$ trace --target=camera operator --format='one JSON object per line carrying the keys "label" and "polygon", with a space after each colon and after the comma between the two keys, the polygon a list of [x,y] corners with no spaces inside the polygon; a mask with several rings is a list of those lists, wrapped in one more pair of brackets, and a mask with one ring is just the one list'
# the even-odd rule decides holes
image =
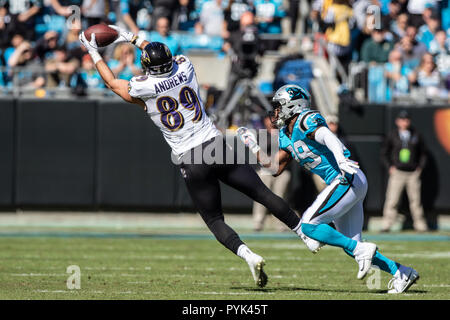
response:
{"label": "camera operator", "polygon": [[233,92],[238,81],[242,79],[252,79],[257,75],[259,65],[257,61],[262,54],[263,50],[260,44],[257,27],[255,23],[254,13],[248,11],[243,13],[240,20],[240,29],[232,32],[226,41],[223,48],[224,51],[231,56],[231,66],[226,87],[219,99],[217,105],[217,112],[224,109]]}

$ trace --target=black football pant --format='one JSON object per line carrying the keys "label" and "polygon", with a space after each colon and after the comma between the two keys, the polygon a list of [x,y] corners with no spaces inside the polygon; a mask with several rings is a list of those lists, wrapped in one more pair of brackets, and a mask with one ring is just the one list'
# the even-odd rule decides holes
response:
{"label": "black football pant", "polygon": [[[236,254],[239,246],[244,244],[235,231],[224,222],[224,216],[222,211],[221,194],[219,181],[224,183],[248,196],[255,201],[260,203],[266,207],[271,213],[290,228],[293,229],[299,224],[300,219],[284,200],[273,193],[261,180],[252,167],[248,164],[206,164],[202,163],[198,164],[186,163],[182,162],[180,165],[181,172],[186,183],[188,191],[198,211],[208,227],[220,243]],[[227,148],[224,143],[224,152],[235,152]],[[211,140],[203,144],[204,146],[211,142]]]}

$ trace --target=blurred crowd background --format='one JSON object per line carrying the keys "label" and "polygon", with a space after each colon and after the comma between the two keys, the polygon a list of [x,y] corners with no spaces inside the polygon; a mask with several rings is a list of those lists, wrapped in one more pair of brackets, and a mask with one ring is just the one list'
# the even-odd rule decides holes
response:
{"label": "blurred crowd background", "polygon": [[[277,57],[277,62],[296,61],[288,66],[288,73],[279,63],[272,70],[272,79],[267,77],[256,85],[268,96],[286,82],[297,82],[309,88],[309,81],[317,76],[314,67],[304,63],[308,53],[322,57],[332,66],[321,70],[336,80],[338,93],[349,92],[358,99],[373,102],[385,102],[403,98],[426,97],[432,99],[448,99],[450,86],[450,10],[448,0],[192,0],[0,0],[0,94],[20,96],[27,92],[39,97],[47,96],[53,87],[79,96],[103,90],[104,86],[89,56],[80,46],[78,35],[81,30],[98,23],[117,24],[152,41],[165,42],[174,54],[201,54],[220,59],[240,53],[236,43],[243,39],[243,28],[253,26],[258,38],[258,48],[252,60],[270,55]],[[114,47],[109,46],[102,52],[112,70],[119,78],[128,79],[141,72],[139,61],[140,52],[131,45],[123,44]],[[250,78],[255,78],[261,66],[261,62],[255,66]]]}
{"label": "blurred crowd background", "polygon": [[[97,23],[115,24],[127,29],[150,41],[164,42],[174,54],[187,54],[195,66],[205,107],[220,129],[235,129],[242,125],[257,129],[265,128],[275,135],[264,112],[270,108],[270,96],[281,86],[288,83],[300,85],[311,92],[314,106],[326,117],[329,126],[347,145],[337,117],[353,106],[375,104],[377,108],[395,106],[448,106],[450,99],[450,9],[448,0],[146,0],[0,0],[0,96],[27,102],[22,98],[52,99],[61,98],[73,104],[88,99],[112,101],[119,98],[106,88],[91,59],[78,40],[79,32]],[[420,200],[420,175],[426,165],[421,133],[409,128],[409,115],[404,115],[394,122],[397,127],[383,144],[381,160],[389,172],[388,200],[383,209],[383,231],[389,231],[396,219],[396,208],[402,191],[406,186],[416,231],[427,231]],[[102,48],[100,52],[117,77],[128,80],[142,72],[140,65],[140,51],[131,44],[119,44]],[[281,196],[285,196],[291,182],[298,183],[297,175],[287,171],[284,179],[264,181]],[[254,204],[255,230],[262,230],[267,212]],[[386,120],[385,124],[379,123],[378,135],[393,126],[393,121]],[[368,168],[379,178],[384,173],[381,168]],[[313,180],[318,193],[323,189],[323,181]],[[362,128],[360,134],[375,134]],[[54,147],[53,151],[60,155],[65,153]],[[301,179],[304,186],[307,179],[306,173]],[[373,136],[369,136],[367,141],[373,142]],[[377,159],[370,164],[376,166]]]}

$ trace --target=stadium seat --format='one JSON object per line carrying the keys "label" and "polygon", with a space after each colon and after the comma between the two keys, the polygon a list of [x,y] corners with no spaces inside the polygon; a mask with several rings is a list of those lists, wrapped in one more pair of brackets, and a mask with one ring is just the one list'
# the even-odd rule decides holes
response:
{"label": "stadium seat", "polygon": [[65,31],[66,25],[66,21],[65,17],[61,16],[46,14],[45,15],[37,17],[36,26],[35,24],[36,39],[38,39],[43,36],[46,32],[52,30],[57,32],[62,35]]}
{"label": "stadium seat", "polygon": [[205,35],[199,35],[188,33],[190,34],[183,34],[179,37],[181,38],[182,50],[185,52],[191,50],[208,50],[213,51],[218,53],[221,49],[223,44],[223,39],[220,37],[216,37]]}
{"label": "stadium seat", "polygon": [[294,59],[283,62],[280,66],[273,82],[273,89],[275,90],[286,84],[295,84],[300,86],[310,91],[310,84],[313,77],[312,66],[312,62],[301,59]]}
{"label": "stadium seat", "polygon": [[384,66],[373,66],[369,68],[368,77],[368,98],[369,102],[376,103],[381,103],[386,102],[390,100],[390,96],[387,92],[387,82],[384,76]]}

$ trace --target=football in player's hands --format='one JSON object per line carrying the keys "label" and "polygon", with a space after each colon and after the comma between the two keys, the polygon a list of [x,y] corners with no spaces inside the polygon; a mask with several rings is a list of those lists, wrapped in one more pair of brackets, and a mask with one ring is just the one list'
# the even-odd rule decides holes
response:
{"label": "football in player's hands", "polygon": [[117,31],[110,27],[104,24],[97,24],[90,27],[86,30],[84,32],[86,38],[89,42],[91,39],[91,34],[94,33],[97,44],[100,47],[104,47],[112,43],[117,39],[119,35]]}

